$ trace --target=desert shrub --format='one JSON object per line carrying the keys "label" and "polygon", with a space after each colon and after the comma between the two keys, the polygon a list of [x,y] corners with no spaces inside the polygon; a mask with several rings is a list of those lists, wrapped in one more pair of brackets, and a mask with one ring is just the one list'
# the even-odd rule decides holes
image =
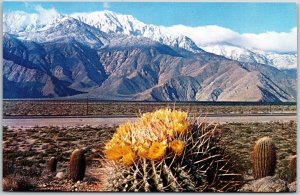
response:
{"label": "desert shrub", "polygon": [[8,131],[8,127],[7,126],[3,126],[3,132]]}
{"label": "desert shrub", "polygon": [[32,166],[22,170],[21,173],[24,173],[22,174],[32,178],[39,177],[40,177],[42,172],[42,168],[36,165],[32,165]]}
{"label": "desert shrub", "polygon": [[2,182],[3,191],[14,191],[18,189],[18,185],[17,181],[9,177],[3,177]]}
{"label": "desert shrub", "polygon": [[37,182],[35,178],[31,178],[26,176],[23,176],[19,174],[14,174],[3,178],[2,183],[3,181],[3,191],[29,191],[34,189],[35,187]]}
{"label": "desert shrub", "polygon": [[25,159],[21,159],[23,160],[20,160],[18,164],[21,166],[26,167],[30,167],[34,165],[36,163],[34,161]]}
{"label": "desert shrub", "polygon": [[14,173],[15,167],[15,163],[14,165],[13,161],[3,160],[3,178],[6,177],[6,176],[11,174]]}

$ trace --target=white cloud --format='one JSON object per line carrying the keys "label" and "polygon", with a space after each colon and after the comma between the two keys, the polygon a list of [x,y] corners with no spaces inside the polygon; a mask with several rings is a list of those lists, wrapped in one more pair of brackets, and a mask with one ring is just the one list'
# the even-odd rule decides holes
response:
{"label": "white cloud", "polygon": [[[236,32],[230,29],[215,25],[202,26],[196,27],[192,27],[181,25],[175,25],[167,27],[163,26],[159,26],[160,30],[167,34],[171,34],[175,36],[179,36],[183,35],[188,37],[192,39],[198,46],[205,46],[211,44],[215,44],[224,42],[249,49],[257,49],[266,51],[287,52],[293,52],[297,51],[297,28],[295,27],[290,30],[290,32],[268,32],[256,34],[252,33],[244,33],[244,34]],[[13,24],[18,29],[14,30],[22,29],[31,24],[36,23],[37,20],[39,24],[47,24],[60,15],[55,8],[45,9],[40,5],[36,5],[35,10],[39,13],[35,14],[25,14],[26,16],[20,18],[20,21],[11,21],[19,24]],[[110,6],[109,2],[103,2],[103,8],[108,10]],[[12,29],[10,26],[3,25],[5,29]],[[25,6],[29,6],[31,5],[25,2]]]}
{"label": "white cloud", "polygon": [[39,19],[42,24],[46,24],[52,21],[53,19],[54,18],[59,16],[60,15],[55,8],[48,9],[44,9],[41,5],[37,5],[35,8],[35,9],[39,14]]}
{"label": "white cloud", "polygon": [[107,10],[110,8],[109,2],[103,2],[103,7],[106,11]]}
{"label": "white cloud", "polygon": [[256,34],[251,33],[247,33],[241,34],[226,28],[214,25],[206,26],[195,27],[191,27],[180,25],[177,25],[169,27],[165,27],[165,30],[175,35],[184,35],[190,37],[199,47],[204,46],[210,44],[220,43],[224,42],[243,47],[249,49],[256,49],[268,51],[287,52],[292,52],[297,51],[297,27],[293,28],[290,32],[268,32]]}
{"label": "white cloud", "polygon": [[241,43],[241,44],[246,45],[246,44],[253,48],[264,50],[270,50],[284,52],[296,51],[297,49],[297,29],[295,26],[291,31],[287,33],[285,32],[269,32],[258,34],[244,34],[242,35],[245,41],[245,44]]}

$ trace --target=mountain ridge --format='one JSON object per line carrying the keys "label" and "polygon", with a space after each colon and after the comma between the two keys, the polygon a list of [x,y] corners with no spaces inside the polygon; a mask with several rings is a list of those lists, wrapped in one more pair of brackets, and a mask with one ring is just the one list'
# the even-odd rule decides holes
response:
{"label": "mountain ridge", "polygon": [[[193,51],[175,44],[168,44],[143,36],[128,35],[121,33],[108,33],[72,17],[61,17],[55,22],[44,26],[38,30],[11,34],[3,33],[4,59],[3,77],[5,82],[4,89],[4,98],[20,98],[63,97],[83,98],[87,97],[114,100],[175,101],[242,101],[283,102],[296,101],[296,80],[288,74],[271,66],[254,62],[243,62],[232,60],[222,56],[207,52],[199,48],[197,52]],[[18,91],[12,91],[15,87]]]}
{"label": "mountain ridge", "polygon": [[[177,47],[183,48],[189,51],[196,53],[202,52],[203,50],[214,53],[218,55],[222,55],[227,58],[244,62],[245,58],[252,60],[259,60],[256,62],[270,65],[280,69],[295,69],[297,65],[297,57],[296,53],[284,54],[272,52],[259,51],[255,51],[235,46],[237,48],[233,49],[228,44],[218,43],[216,49],[216,44],[204,45],[197,45],[193,40],[186,36],[179,35],[174,32],[168,27],[152,25],[153,24],[146,24],[129,15],[119,14],[106,10],[102,11],[87,13],[76,13],[68,15],[58,15],[53,18],[48,20],[48,24],[52,24],[60,20],[65,17],[71,17],[100,30],[108,34],[115,33],[136,36],[143,36],[167,45]],[[48,25],[43,22],[39,21],[36,14],[30,14],[23,12],[17,12],[17,18],[13,14],[14,13],[4,14],[4,24],[4,32],[10,30],[15,33],[18,33],[18,26],[22,32],[26,29],[22,23],[23,20],[18,18],[30,18],[34,18],[32,24],[29,25],[28,32],[33,32]],[[16,18],[22,21],[16,24]],[[240,53],[240,56],[233,55],[233,53]],[[12,27],[17,26],[10,29],[6,27]],[[244,50],[244,52],[240,52],[240,50]]]}

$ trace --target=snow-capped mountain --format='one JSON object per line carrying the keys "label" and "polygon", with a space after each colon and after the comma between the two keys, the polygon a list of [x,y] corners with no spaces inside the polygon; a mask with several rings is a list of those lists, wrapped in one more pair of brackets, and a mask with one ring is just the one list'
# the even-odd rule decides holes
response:
{"label": "snow-capped mountain", "polygon": [[279,69],[293,69],[297,68],[297,55],[296,53],[288,54],[282,54],[271,52],[267,52],[259,50],[250,50],[232,45],[228,44],[214,44],[216,45],[211,45],[202,47],[205,51],[226,57],[227,58],[235,60],[242,62],[248,62],[265,64],[273,66]]}
{"label": "snow-capped mountain", "polygon": [[[181,35],[177,36],[168,33],[168,31],[166,28],[153,25],[149,25],[142,22],[129,15],[116,14],[110,11],[101,11],[103,12],[81,13],[72,14],[68,16],[64,15],[56,15],[55,17],[42,20],[38,14],[32,14],[24,12],[14,12],[8,13],[3,15],[3,32],[14,34],[24,39],[34,39],[42,38],[38,41],[45,41],[44,35],[40,35],[40,31],[48,28],[52,28],[63,20],[73,18],[109,34],[115,33],[136,36],[141,36],[146,37],[164,44],[185,49],[196,53],[203,52],[190,38]],[[36,38],[33,36],[37,36]]]}
{"label": "snow-capped mountain", "polygon": [[[3,19],[3,31],[14,34],[18,34],[19,37],[26,37],[29,39],[37,39],[39,38],[44,39],[44,35],[40,34],[40,29],[51,28],[62,20],[73,18],[109,34],[115,33],[117,34],[121,34],[146,37],[164,44],[175,47],[182,48],[195,53],[200,53],[204,50],[218,55],[221,55],[227,58],[244,62],[252,62],[270,65],[280,69],[293,69],[297,67],[297,53],[285,54],[247,49],[232,45],[221,43],[204,46],[200,44],[197,45],[193,40],[186,36],[180,35],[170,28],[162,26],[158,26],[150,24],[146,24],[129,15],[119,14],[107,10],[105,11],[87,13],[75,13],[68,16],[60,15],[55,15],[51,18],[41,18],[36,14],[31,14],[24,12],[15,12],[4,14]],[[94,38],[92,38],[91,42],[92,44],[94,42]],[[52,34],[54,38],[57,34]]]}
{"label": "snow-capped mountain", "polygon": [[[174,32],[168,33],[163,32],[164,27],[143,24],[132,17],[102,11],[101,14],[91,17],[89,22],[84,16],[75,16],[60,15],[51,20],[33,23],[26,25],[18,21],[14,24],[11,19],[3,22],[8,27],[10,22],[15,25],[5,29],[3,36],[3,78],[4,98],[27,98],[64,97],[69,96],[78,98],[91,97],[114,100],[190,101],[246,101],[283,102],[296,100],[296,79],[283,71],[268,65],[261,64],[256,61],[244,60],[244,62],[228,59],[222,56],[207,52],[199,48],[190,38],[182,36],[174,36]],[[105,24],[88,24],[92,22],[97,22],[101,15],[107,13],[107,18],[103,20]],[[242,51],[239,56],[246,52]],[[250,50],[248,55],[252,54]]]}
{"label": "snow-capped mountain", "polygon": [[47,42],[51,42],[67,38],[76,40],[80,43],[84,44],[88,43],[90,47],[100,48],[102,45],[107,44],[107,39],[108,35],[91,26],[81,22],[69,16],[65,16],[56,21],[57,22],[50,23],[45,26],[34,31],[30,31],[20,32],[16,34],[20,39],[34,41],[41,43]]}
{"label": "snow-capped mountain", "polygon": [[82,13],[72,14],[71,16],[77,19],[108,33],[120,33],[128,35],[140,36],[147,37],[165,44],[172,46],[180,47],[196,53],[201,52],[200,48],[212,53],[223,56],[227,58],[244,62],[252,62],[270,65],[280,69],[292,69],[297,67],[297,57],[296,53],[288,54],[283,54],[272,52],[268,52],[256,50],[252,51],[247,49],[227,44],[218,44],[206,46],[196,45],[193,40],[185,36],[180,35],[176,36],[176,32],[171,32],[169,28],[162,26],[158,26],[149,24],[145,24],[142,22],[129,15],[116,14],[110,11],[104,11],[102,12]]}
{"label": "snow-capped mountain", "polygon": [[158,26],[150,24],[146,24],[138,20],[130,15],[117,14],[113,12],[109,11],[101,11],[103,12],[82,13],[78,13],[70,15],[70,16],[75,18],[83,22],[99,29],[104,32],[109,33],[116,33],[128,35],[139,36],[146,37],[159,42],[167,45],[176,47],[180,47],[193,52],[198,53],[202,51],[191,39],[185,36],[180,35],[176,36],[172,33],[168,32],[168,29],[162,26]]}

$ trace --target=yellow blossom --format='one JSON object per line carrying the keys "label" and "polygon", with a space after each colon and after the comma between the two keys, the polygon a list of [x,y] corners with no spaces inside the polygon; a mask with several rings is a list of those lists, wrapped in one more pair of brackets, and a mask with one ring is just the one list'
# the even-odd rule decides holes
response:
{"label": "yellow blossom", "polygon": [[185,144],[182,140],[175,140],[170,143],[170,147],[173,152],[178,155],[181,155],[182,154],[184,150]]}
{"label": "yellow blossom", "polygon": [[151,160],[160,160],[165,156],[166,152],[166,146],[161,142],[153,142],[150,148],[149,147],[148,158]]}
{"label": "yellow blossom", "polygon": [[119,160],[121,159],[126,155],[130,153],[133,153],[131,147],[128,145],[115,145],[110,148],[106,150],[105,151],[106,157],[111,160]]}
{"label": "yellow blossom", "polygon": [[180,134],[182,134],[186,133],[186,132],[188,128],[188,126],[189,126],[187,121],[184,121],[180,123],[175,123],[174,126],[175,133],[176,132]]}
{"label": "yellow blossom", "polygon": [[117,145],[110,147],[111,148],[105,150],[105,154],[107,159],[114,160],[120,160],[122,157],[123,156],[122,151],[122,147],[118,145]]}
{"label": "yellow blossom", "polygon": [[134,162],[135,158],[135,155],[133,151],[131,150],[129,151],[125,154],[123,155],[122,159],[125,165],[129,166],[130,165]]}
{"label": "yellow blossom", "polygon": [[153,160],[160,160],[166,156],[166,149],[168,145],[174,154],[182,154],[185,143],[179,140],[172,141],[187,132],[188,128],[187,113],[185,112],[168,109],[160,109],[156,111],[143,114],[140,119],[133,123],[128,122],[119,126],[110,141],[105,144],[104,151],[108,159],[113,160],[122,160],[126,165],[130,165],[135,160],[141,158],[147,158]]}
{"label": "yellow blossom", "polygon": [[148,153],[148,148],[144,147],[146,146],[141,146],[141,145],[137,147],[137,155],[141,158],[146,158]]}

